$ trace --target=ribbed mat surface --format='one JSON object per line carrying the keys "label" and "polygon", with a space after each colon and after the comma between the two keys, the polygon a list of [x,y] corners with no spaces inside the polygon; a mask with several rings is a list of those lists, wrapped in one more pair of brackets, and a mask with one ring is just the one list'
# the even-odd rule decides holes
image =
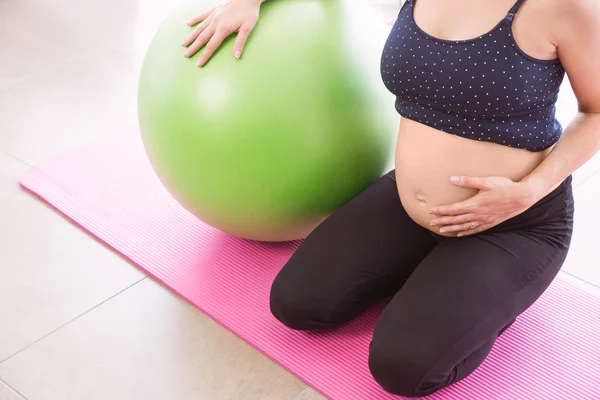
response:
{"label": "ribbed mat surface", "polygon": [[[134,132],[72,151],[33,168],[22,177],[21,184],[48,202],[89,232],[269,357],[283,366],[330,399],[351,400],[370,400],[396,398],[381,390],[370,377],[367,366],[368,343],[379,309],[375,309],[343,328],[323,333],[300,333],[283,328],[269,313],[268,300],[270,284],[277,272],[293,251],[295,244],[264,245],[232,238],[204,225],[183,209],[162,187],[146,160],[141,144]],[[524,314],[514,326],[501,337],[487,360],[471,377],[429,398],[465,400],[582,399],[600,399],[600,299],[557,280],[540,300]]]}

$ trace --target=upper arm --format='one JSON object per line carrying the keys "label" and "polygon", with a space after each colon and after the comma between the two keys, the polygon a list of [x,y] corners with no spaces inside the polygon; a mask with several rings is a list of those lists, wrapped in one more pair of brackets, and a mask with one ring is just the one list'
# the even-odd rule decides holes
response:
{"label": "upper arm", "polygon": [[555,24],[556,30],[555,36],[557,42],[558,52],[561,62],[564,67],[582,112],[600,113],[600,1],[594,0],[571,0],[562,2],[565,8],[559,23]]}

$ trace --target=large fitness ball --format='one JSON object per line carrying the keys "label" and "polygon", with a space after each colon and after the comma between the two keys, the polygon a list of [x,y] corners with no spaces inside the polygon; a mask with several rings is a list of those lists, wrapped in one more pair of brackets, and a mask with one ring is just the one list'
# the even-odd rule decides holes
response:
{"label": "large fitness ball", "polygon": [[227,39],[206,66],[201,69],[195,66],[198,57],[184,59],[181,43],[191,29],[184,22],[213,5],[204,3],[173,13],[160,27],[149,48],[143,64],[139,86],[139,120],[144,143],[151,163],[165,186],[181,204],[203,221],[225,232],[244,238],[266,241],[281,241],[302,238],[327,216],[355,196],[390,168],[398,120],[391,95],[386,91],[379,74],[379,62],[386,34],[385,24],[369,16],[368,11],[352,0],[269,0],[263,4],[259,21],[248,42],[243,57],[237,61],[232,55],[233,37]]}

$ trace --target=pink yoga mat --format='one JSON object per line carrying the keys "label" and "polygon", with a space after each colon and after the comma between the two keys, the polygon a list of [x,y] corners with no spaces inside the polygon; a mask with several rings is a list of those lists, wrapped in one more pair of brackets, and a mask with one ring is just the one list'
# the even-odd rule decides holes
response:
{"label": "pink yoga mat", "polygon": [[[182,208],[163,188],[148,163],[136,131],[80,148],[39,165],[25,173],[21,181],[22,185],[48,202],[93,235],[188,301],[330,399],[351,400],[397,399],[381,390],[370,376],[367,365],[368,345],[380,308],[374,309],[348,325],[328,332],[306,333],[291,331],[279,324],[269,313],[268,300],[270,284],[297,244],[292,243],[268,245],[233,238],[205,225]],[[600,299],[557,280],[544,295],[500,338],[486,362],[469,378],[430,397],[434,399],[480,400],[567,399],[600,399]]]}

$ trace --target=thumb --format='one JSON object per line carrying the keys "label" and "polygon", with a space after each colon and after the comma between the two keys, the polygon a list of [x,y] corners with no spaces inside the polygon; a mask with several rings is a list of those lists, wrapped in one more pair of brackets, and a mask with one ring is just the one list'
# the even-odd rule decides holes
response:
{"label": "thumb", "polygon": [[488,188],[487,179],[482,177],[457,176],[452,176],[450,180],[453,184],[457,186],[476,189],[482,190]]}

